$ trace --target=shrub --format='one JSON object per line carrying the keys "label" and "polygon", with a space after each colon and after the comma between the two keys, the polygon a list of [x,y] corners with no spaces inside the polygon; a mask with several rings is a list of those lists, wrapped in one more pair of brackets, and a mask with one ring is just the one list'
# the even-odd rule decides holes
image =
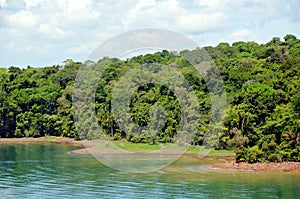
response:
{"label": "shrub", "polygon": [[241,162],[245,162],[245,152],[244,148],[239,148],[235,150],[236,154],[236,161],[237,163]]}
{"label": "shrub", "polygon": [[113,137],[113,140],[121,140],[122,138],[122,137],[121,133],[115,133]]}
{"label": "shrub", "polygon": [[267,157],[268,161],[275,162],[281,162],[282,160],[281,155],[276,153],[273,153],[271,154]]}
{"label": "shrub", "polygon": [[259,146],[254,146],[252,147],[247,149],[247,152],[245,158],[247,162],[251,163],[255,163],[259,161],[262,161],[262,151],[257,147]]}

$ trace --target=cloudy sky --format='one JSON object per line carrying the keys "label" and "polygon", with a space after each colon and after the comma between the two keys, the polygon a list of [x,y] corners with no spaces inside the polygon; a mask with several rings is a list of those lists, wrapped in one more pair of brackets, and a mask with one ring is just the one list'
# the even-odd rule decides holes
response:
{"label": "cloudy sky", "polygon": [[300,38],[300,0],[294,0],[166,0],[128,0],[124,1],[114,0],[57,0],[0,0],[0,67],[16,66],[24,67],[28,65],[37,67],[62,63],[67,57],[76,61],[84,61],[93,50],[104,41],[117,34],[130,30],[149,27],[164,28],[180,32],[197,42],[200,46],[215,45],[221,42],[232,42],[241,40],[254,41],[261,43],[271,40],[275,36],[283,37],[286,33],[291,33]]}

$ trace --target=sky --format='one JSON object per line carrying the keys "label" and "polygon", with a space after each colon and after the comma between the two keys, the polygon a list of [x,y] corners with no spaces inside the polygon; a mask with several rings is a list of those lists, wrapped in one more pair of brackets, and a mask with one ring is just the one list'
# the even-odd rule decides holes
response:
{"label": "sky", "polygon": [[118,34],[132,30],[151,27],[169,29],[183,34],[195,41],[201,46],[214,46],[221,42],[227,42],[231,44],[236,41],[254,41],[258,43],[265,43],[275,37],[283,37],[289,33],[300,38],[300,0],[123,0],[38,0],[0,0],[0,67],[7,67],[12,66],[25,67],[30,66],[35,67],[48,66],[62,64],[64,60],[69,59],[83,62],[95,48],[105,41]]}

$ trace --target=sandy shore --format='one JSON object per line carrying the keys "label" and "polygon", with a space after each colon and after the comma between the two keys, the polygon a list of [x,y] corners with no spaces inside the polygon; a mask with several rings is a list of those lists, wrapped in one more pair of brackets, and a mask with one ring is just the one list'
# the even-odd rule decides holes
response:
{"label": "sandy shore", "polygon": [[262,171],[266,172],[271,171],[281,171],[290,172],[288,171],[300,172],[300,162],[284,162],[276,163],[272,162],[258,163],[254,163],[252,164],[243,162],[239,163],[237,163],[234,161],[230,161],[226,162],[219,163],[212,165],[212,168],[228,170],[233,170],[252,171]]}
{"label": "sandy shore", "polygon": [[0,144],[15,143],[66,143],[81,146],[83,146],[83,142],[81,141],[75,140],[71,138],[61,137],[49,136],[49,137],[31,138],[32,137],[26,138],[0,138]]}

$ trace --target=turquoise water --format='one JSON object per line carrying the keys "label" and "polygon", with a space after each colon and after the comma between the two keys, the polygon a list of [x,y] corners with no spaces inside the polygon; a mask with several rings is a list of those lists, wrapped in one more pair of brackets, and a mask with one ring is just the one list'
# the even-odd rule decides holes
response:
{"label": "turquoise water", "polygon": [[0,198],[102,198],[217,198],[300,198],[300,173],[295,173],[273,172],[274,173],[251,172],[241,172],[223,171],[211,169],[206,165],[215,161],[214,159],[199,159],[196,157],[185,156],[170,166],[159,171],[141,174],[130,173],[126,173],[114,170],[100,163],[91,156],[75,155],[68,154],[69,151],[76,149],[76,147],[68,145],[44,143],[46,144],[2,144],[0,147]]}

